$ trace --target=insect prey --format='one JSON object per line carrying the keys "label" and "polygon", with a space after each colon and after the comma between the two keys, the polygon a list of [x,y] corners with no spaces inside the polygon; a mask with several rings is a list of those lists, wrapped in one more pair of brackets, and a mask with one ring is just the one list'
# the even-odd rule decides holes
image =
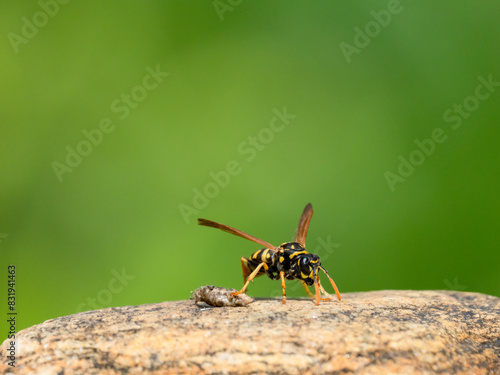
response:
{"label": "insect prey", "polygon": [[217,307],[225,307],[229,306],[234,307],[241,306],[245,306],[251,303],[253,299],[243,293],[234,296],[235,289],[229,289],[221,287],[216,287],[212,285],[203,286],[195,290],[192,294],[190,299],[194,301],[197,305],[198,302],[204,302],[209,305]]}

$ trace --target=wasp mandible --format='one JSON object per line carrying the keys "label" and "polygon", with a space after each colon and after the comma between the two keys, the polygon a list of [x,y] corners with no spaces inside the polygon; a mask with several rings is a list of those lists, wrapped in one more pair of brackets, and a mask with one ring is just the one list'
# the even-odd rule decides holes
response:
{"label": "wasp mandible", "polygon": [[[334,289],[338,300],[342,300],[335,283],[321,263],[319,255],[308,253],[305,247],[305,241],[313,211],[312,204],[308,202],[300,218],[296,234],[293,242],[285,242],[278,247],[231,227],[212,221],[200,218],[198,220],[199,225],[217,228],[221,230],[257,243],[265,247],[255,252],[248,258],[242,256],[241,263],[244,281],[244,285],[242,289],[231,294],[236,295],[245,293],[249,284],[254,278],[265,274],[273,280],[281,280],[283,297],[282,304],[286,303],[286,284],[285,279],[292,280],[296,279],[300,280],[309,296],[314,299],[317,306],[321,301],[331,301],[331,295],[327,293],[321,284],[319,277],[318,268],[326,274]],[[314,284],[316,296],[311,293],[308,286]],[[322,298],[320,292],[324,294],[327,298]]]}

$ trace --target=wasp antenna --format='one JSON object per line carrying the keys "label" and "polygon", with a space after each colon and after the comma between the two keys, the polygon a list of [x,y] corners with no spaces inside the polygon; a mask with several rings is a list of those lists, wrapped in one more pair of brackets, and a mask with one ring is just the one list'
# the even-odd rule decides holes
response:
{"label": "wasp antenna", "polygon": [[341,299],[340,293],[334,281],[330,276],[326,270],[326,269],[321,266],[317,267],[319,268],[326,274],[330,281],[335,291],[337,297],[340,302]]}

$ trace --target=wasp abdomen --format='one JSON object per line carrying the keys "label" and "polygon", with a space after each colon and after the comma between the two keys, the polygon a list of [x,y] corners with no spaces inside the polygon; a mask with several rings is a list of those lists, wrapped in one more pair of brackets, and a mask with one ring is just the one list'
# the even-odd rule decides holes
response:
{"label": "wasp abdomen", "polygon": [[244,276],[245,278],[253,272],[261,263],[265,263],[267,266],[267,270],[260,268],[255,277],[261,276],[265,274],[270,278],[274,280],[279,278],[278,272],[275,265],[276,254],[275,251],[266,248],[255,251],[249,258],[242,258],[242,266],[244,269]]}
{"label": "wasp abdomen", "polygon": [[259,264],[263,262],[269,265],[270,265],[274,264],[275,254],[275,252],[269,249],[266,248],[255,251],[250,257],[250,260],[255,261]]}

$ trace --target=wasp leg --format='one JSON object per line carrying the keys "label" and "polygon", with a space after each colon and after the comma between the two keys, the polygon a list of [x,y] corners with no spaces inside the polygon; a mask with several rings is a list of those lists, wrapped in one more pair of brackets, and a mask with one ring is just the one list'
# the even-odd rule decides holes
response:
{"label": "wasp leg", "polygon": [[241,257],[241,262],[242,272],[244,280],[244,283],[246,283],[247,279],[250,274],[250,269],[248,265],[248,260],[250,259],[243,257]]}
{"label": "wasp leg", "polygon": [[314,277],[314,283],[316,295],[316,299],[315,304],[316,306],[319,305],[320,301],[321,301],[321,297],[319,288],[318,284],[319,280],[319,277],[315,276],[317,277]]}
{"label": "wasp leg", "polygon": [[282,286],[282,291],[283,295],[282,304],[285,304],[286,302],[286,289],[285,274],[282,270],[280,273],[281,284]]}
{"label": "wasp leg", "polygon": [[302,284],[304,287],[307,293],[310,297],[314,299],[315,296],[311,293],[309,289],[307,283],[306,285],[305,281],[301,280]]}
{"label": "wasp leg", "polygon": [[320,300],[325,301],[330,301],[332,300],[331,296],[332,297],[323,287],[321,284],[322,283],[318,280],[319,287],[322,293],[326,296],[328,296],[327,298],[323,298]]}
{"label": "wasp leg", "polygon": [[328,273],[324,268],[320,266],[319,268],[326,274],[330,281],[335,291],[337,297],[340,302],[341,298],[341,297],[338,289],[335,283]]}
{"label": "wasp leg", "polygon": [[235,296],[245,292],[248,286],[248,285],[259,272],[262,266],[267,271],[269,268],[267,264],[263,262],[264,263],[260,263],[255,269],[248,277],[243,287],[240,291],[230,293]]}
{"label": "wasp leg", "polygon": [[[314,301],[316,297],[310,291],[307,284],[302,280],[301,280],[304,287],[308,295],[309,295]],[[322,287],[320,282],[318,278],[318,285],[320,289],[324,294],[329,295]],[[320,298],[320,301],[329,301],[332,299],[328,298]]]}
{"label": "wasp leg", "polygon": [[321,301],[330,301],[332,300],[331,295],[327,292],[326,291],[323,287],[319,278],[319,275],[316,276],[318,285],[321,292],[326,296],[329,296],[325,298],[320,298]]}

